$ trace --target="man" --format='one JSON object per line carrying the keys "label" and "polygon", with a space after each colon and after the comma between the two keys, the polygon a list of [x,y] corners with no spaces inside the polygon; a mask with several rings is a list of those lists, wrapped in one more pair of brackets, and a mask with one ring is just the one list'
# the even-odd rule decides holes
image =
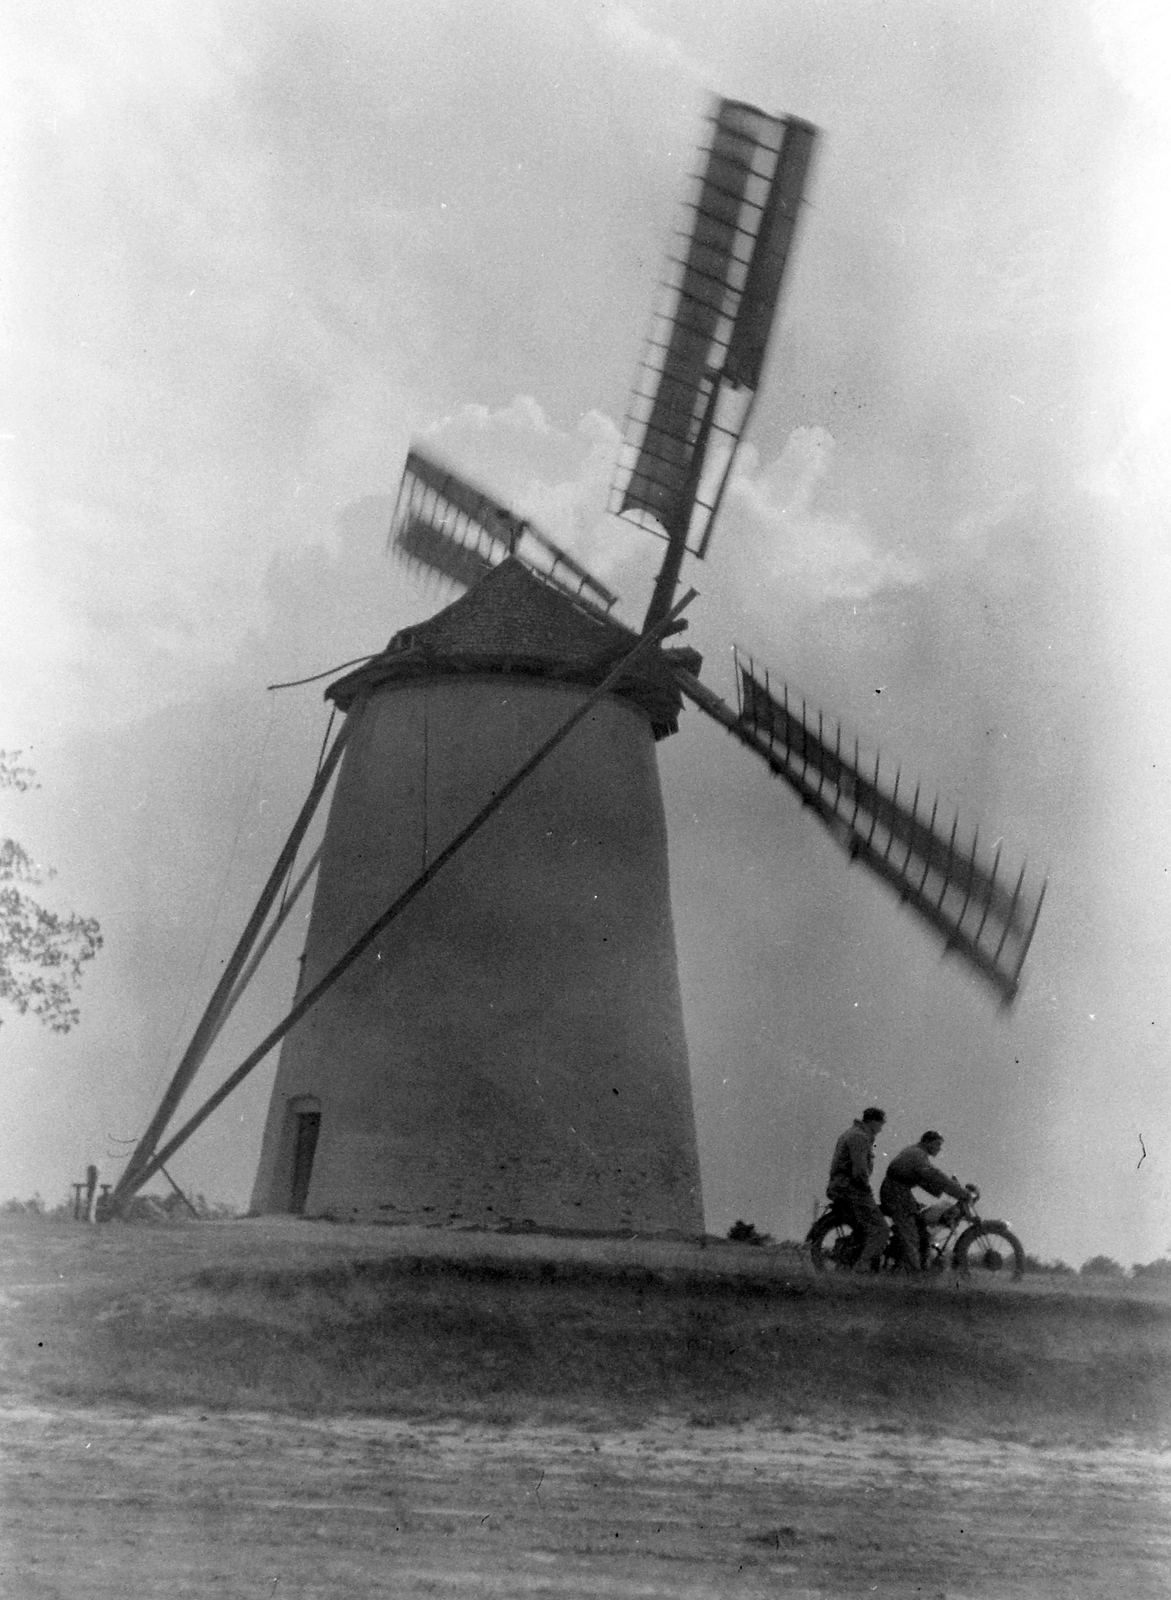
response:
{"label": "man", "polygon": [[855,1272],[867,1272],[878,1262],[889,1237],[890,1229],[874,1197],[871,1186],[874,1156],[874,1143],[885,1122],[885,1113],[877,1107],[868,1107],[837,1140],[830,1168],[827,1196],[844,1210],[863,1237],[862,1253],[854,1268]]}
{"label": "man", "polygon": [[924,1264],[926,1229],[921,1220],[920,1207],[913,1192],[917,1187],[936,1197],[946,1194],[960,1201],[967,1198],[966,1189],[933,1164],[943,1145],[943,1138],[936,1130],[927,1130],[917,1143],[902,1150],[890,1162],[880,1188],[879,1200],[882,1209],[891,1219],[897,1244],[900,1265],[908,1272],[918,1272]]}

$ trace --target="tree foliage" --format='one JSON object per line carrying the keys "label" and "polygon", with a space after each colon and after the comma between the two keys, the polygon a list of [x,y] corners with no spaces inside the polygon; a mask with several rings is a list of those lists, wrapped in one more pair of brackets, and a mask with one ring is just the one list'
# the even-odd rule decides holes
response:
{"label": "tree foliage", "polygon": [[758,1231],[754,1224],[737,1219],[730,1227],[727,1234],[728,1239],[732,1241],[760,1245],[772,1243],[772,1235]]}
{"label": "tree foliage", "polygon": [[1031,1274],[1043,1273],[1058,1276],[1071,1276],[1075,1274],[1075,1269],[1060,1259],[1046,1261],[1034,1255],[1026,1254],[1025,1259],[1025,1270]]}
{"label": "tree foliage", "polygon": [[1122,1276],[1124,1272],[1123,1266],[1114,1259],[1105,1255],[1096,1255],[1083,1263],[1080,1269],[1080,1274],[1084,1276]]}
{"label": "tree foliage", "polygon": [[1171,1258],[1162,1257],[1145,1264],[1135,1263],[1132,1267],[1132,1276],[1136,1278],[1171,1279]]}
{"label": "tree foliage", "polygon": [[[0,1007],[7,1006],[19,1014],[30,1013],[55,1032],[68,1032],[81,1018],[74,996],[85,963],[95,956],[103,943],[98,922],[95,918],[54,913],[29,891],[54,876],[53,872],[39,867],[15,839],[0,836]],[[0,787],[25,792],[35,785],[33,770],[19,763],[20,752],[0,752]]]}

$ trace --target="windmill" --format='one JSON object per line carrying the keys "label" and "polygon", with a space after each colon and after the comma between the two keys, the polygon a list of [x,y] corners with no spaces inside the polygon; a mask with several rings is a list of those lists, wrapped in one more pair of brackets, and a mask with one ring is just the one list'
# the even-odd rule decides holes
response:
{"label": "windmill", "polygon": [[[457,599],[326,690],[346,719],[194,1039],[112,1198],[116,1207],[149,1177],[277,1043],[282,1043],[253,1198],[253,1209],[394,1222],[699,1233],[703,1212],[667,868],[666,832],[654,743],[675,733],[684,699],[710,716],[784,781],[848,856],[872,870],[1007,1005],[1014,999],[1043,898],[965,835],[870,761],[739,651],[735,708],[701,683],[698,653],[666,644],[691,596],[675,598],[685,555],[703,559],[757,394],[816,135],[810,124],[723,99],[717,103],[668,304],[643,352],[610,506],[663,540],[665,550],[641,633],[614,619],[616,596],[544,532],[418,446],[409,452],[391,527],[392,549],[406,564],[461,591]],[[163,1132],[247,974],[247,962],[320,797],[340,761],[297,994],[292,1011],[165,1146]]]}

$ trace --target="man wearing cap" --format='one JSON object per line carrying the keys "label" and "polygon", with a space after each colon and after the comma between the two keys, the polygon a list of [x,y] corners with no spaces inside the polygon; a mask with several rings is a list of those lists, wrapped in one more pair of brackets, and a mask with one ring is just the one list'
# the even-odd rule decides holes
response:
{"label": "man wearing cap", "polygon": [[860,1272],[869,1271],[881,1256],[890,1234],[889,1226],[874,1197],[871,1185],[874,1156],[874,1142],[885,1121],[885,1113],[877,1107],[867,1107],[862,1114],[837,1141],[831,1163],[827,1196],[844,1210],[863,1237],[862,1253],[853,1270]]}
{"label": "man wearing cap", "polygon": [[967,1193],[957,1180],[945,1174],[933,1161],[943,1145],[942,1136],[934,1130],[927,1130],[917,1143],[902,1150],[890,1162],[880,1188],[879,1200],[882,1209],[891,1219],[897,1244],[900,1265],[908,1272],[918,1272],[922,1268],[927,1234],[920,1217],[920,1207],[913,1192],[917,1187],[936,1197],[946,1194],[958,1200],[967,1199]]}

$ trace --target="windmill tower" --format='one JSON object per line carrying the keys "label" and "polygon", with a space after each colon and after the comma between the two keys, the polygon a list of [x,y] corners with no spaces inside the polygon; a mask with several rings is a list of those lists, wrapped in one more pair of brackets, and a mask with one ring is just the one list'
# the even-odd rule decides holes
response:
{"label": "windmill tower", "polygon": [[[620,1231],[703,1231],[702,1202],[668,880],[666,832],[654,744],[676,730],[681,701],[667,661],[653,657],[606,698],[381,939],[376,950],[335,985],[283,1045],[251,1208],[365,1220]],[[383,654],[327,691],[339,709],[356,718],[331,810],[304,960],[304,984],[317,982],[369,922],[479,810],[638,640],[600,609],[614,598],[587,578],[573,597],[510,555],[432,620],[396,636]],[[409,467],[414,490],[442,494],[445,476],[416,454]]]}
{"label": "windmill tower", "polygon": [[[616,597],[538,529],[416,447],[408,457],[391,533],[397,556],[465,593],[326,691],[346,720],[185,1056],[113,1195],[115,1208],[147,1180],[278,1042],[282,1042],[252,1208],[366,1221],[698,1233],[703,1215],[669,893],[666,838],[654,743],[675,732],[683,699],[713,718],[788,785],[846,854],[874,872],[1007,1005],[1014,999],[1043,898],[966,835],[873,760],[739,651],[735,709],[702,684],[698,654],[662,642],[681,627],[676,592],[685,555],[705,557],[739,444],[752,414],[815,139],[812,126],[719,100],[667,306],[645,347],[610,506],[664,541],[663,557],[641,634],[612,617]],[[340,761],[300,981],[292,1011],[164,1146],[161,1136],[250,969],[246,964],[319,800]],[[316,856],[262,939],[255,962],[318,861]]]}

